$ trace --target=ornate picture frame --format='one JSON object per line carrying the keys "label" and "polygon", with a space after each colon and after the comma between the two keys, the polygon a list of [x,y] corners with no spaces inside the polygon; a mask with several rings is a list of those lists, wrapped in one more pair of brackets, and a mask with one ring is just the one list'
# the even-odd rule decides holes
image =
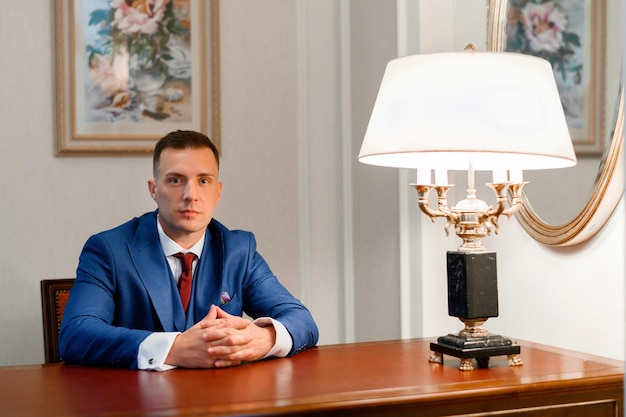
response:
{"label": "ornate picture frame", "polygon": [[55,0],[53,17],[55,66],[55,156],[88,155],[133,155],[150,154],[157,140],[172,130],[195,130],[207,134],[219,147],[220,137],[219,31],[219,0],[169,0],[158,6],[129,5],[124,0]]}

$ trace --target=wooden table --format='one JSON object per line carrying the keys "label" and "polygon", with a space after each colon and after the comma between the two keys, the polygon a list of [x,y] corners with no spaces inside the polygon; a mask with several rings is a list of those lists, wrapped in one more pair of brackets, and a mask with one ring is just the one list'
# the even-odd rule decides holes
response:
{"label": "wooden table", "polygon": [[458,371],[459,360],[446,355],[443,365],[428,362],[430,340],[406,340],[325,346],[306,351],[292,358],[269,360],[227,369],[205,370],[174,370],[162,373],[59,365],[0,367],[0,414],[14,416],[78,416],[127,415],[132,416],[213,415],[351,415],[400,416],[404,415],[435,416],[476,416],[497,411],[496,416],[623,416],[623,362],[521,342],[523,367],[510,367],[505,356],[492,358],[488,369]]}

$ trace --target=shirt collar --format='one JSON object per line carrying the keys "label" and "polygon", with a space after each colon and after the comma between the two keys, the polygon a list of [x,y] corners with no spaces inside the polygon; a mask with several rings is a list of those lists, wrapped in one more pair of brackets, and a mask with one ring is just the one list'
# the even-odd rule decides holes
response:
{"label": "shirt collar", "polygon": [[164,231],[157,216],[157,227],[159,238],[163,251],[166,256],[171,256],[177,253],[181,252],[185,253],[189,252],[194,253],[199,260],[204,246],[206,229],[202,236],[191,248],[187,249],[183,248],[168,236]]}

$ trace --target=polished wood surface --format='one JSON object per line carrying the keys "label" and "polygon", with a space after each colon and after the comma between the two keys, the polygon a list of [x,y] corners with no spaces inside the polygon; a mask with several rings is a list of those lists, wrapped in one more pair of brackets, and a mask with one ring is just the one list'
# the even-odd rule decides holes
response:
{"label": "polished wood surface", "polygon": [[466,371],[458,371],[459,360],[445,355],[443,365],[428,363],[430,339],[323,346],[303,352],[291,358],[276,359],[225,369],[203,370],[174,370],[163,373],[73,366],[65,364],[0,367],[0,410],[7,415],[90,416],[115,414],[168,416],[173,415],[357,415],[396,416],[407,415],[432,416],[477,415],[502,410],[498,415],[535,416],[623,416],[623,362],[521,342],[524,367],[509,367],[506,357],[492,357],[489,368]]}

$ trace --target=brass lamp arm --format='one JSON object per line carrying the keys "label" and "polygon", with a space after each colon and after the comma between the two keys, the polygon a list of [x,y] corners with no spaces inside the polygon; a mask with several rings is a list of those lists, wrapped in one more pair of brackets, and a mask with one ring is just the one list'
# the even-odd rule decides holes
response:
{"label": "brass lamp arm", "polygon": [[[447,203],[447,199],[446,195],[448,190],[452,185],[439,186],[427,185],[412,184],[416,189],[418,193],[418,203],[421,211],[425,214],[434,222],[436,218],[445,217],[447,221],[445,228],[446,237],[449,235],[449,228],[452,224],[456,224],[459,220],[459,215],[448,208]],[[438,195],[438,210],[431,209],[429,203],[429,196],[430,190],[434,187],[436,188]]]}
{"label": "brass lamp arm", "polygon": [[[488,183],[487,185],[492,188],[496,196],[497,205],[495,209],[491,210],[488,214],[490,222],[494,225],[496,234],[498,234],[499,229],[498,218],[503,215],[510,219],[514,213],[518,210],[522,203],[522,199],[521,197],[523,188],[527,182],[521,183]],[[511,195],[510,207],[506,208],[506,205],[508,201],[507,194],[507,190],[510,191]]]}
{"label": "brass lamp arm", "polygon": [[[457,235],[462,238],[464,242],[460,250],[472,251],[485,249],[480,240],[484,236],[489,235],[493,229],[497,235],[499,231],[499,225],[498,221],[500,216],[505,216],[509,218],[518,210],[522,203],[522,189],[526,183],[488,183],[487,185],[493,190],[496,197],[496,207],[488,206],[482,201],[475,198],[476,190],[469,187],[467,198],[460,204],[451,209],[448,207],[447,192],[453,185],[411,184],[417,191],[420,210],[434,222],[436,218],[444,217],[447,221],[444,232],[449,236],[449,227],[454,224]],[[434,187],[438,194],[438,210],[431,209],[429,202],[429,194]],[[511,201],[507,195],[508,191],[511,196]]]}

